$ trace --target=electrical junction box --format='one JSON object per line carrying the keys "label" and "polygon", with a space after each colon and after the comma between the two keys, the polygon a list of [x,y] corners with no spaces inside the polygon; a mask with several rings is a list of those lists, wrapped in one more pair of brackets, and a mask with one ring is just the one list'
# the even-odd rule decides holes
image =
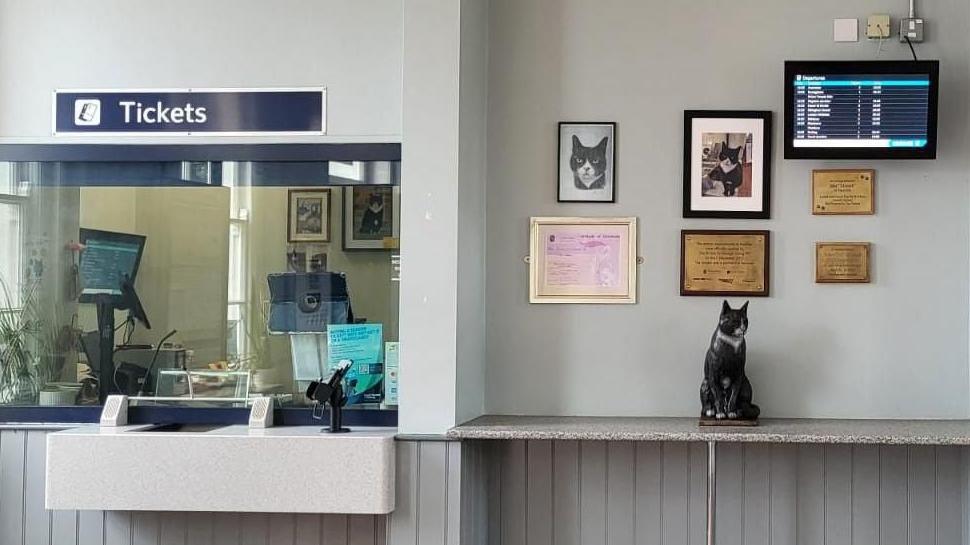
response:
{"label": "electrical junction box", "polygon": [[915,43],[924,42],[924,20],[921,18],[908,18],[900,21],[900,42],[906,42],[908,37],[910,42]]}
{"label": "electrical junction box", "polygon": [[834,42],[858,42],[858,19],[834,19]]}
{"label": "electrical junction box", "polygon": [[889,15],[876,14],[869,16],[867,23],[866,34],[867,38],[879,40],[889,38],[891,33],[891,20]]}

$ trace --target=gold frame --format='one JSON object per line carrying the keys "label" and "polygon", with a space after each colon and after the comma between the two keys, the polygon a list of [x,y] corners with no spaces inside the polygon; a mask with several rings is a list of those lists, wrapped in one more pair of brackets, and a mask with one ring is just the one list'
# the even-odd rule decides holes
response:
{"label": "gold frame", "polygon": [[[530,222],[530,250],[528,259],[529,267],[529,303],[547,304],[551,303],[596,304],[635,304],[637,300],[637,270],[639,262],[637,247],[637,217],[531,217]],[[541,251],[543,247],[539,239],[541,227],[550,226],[614,226],[626,228],[628,272],[626,293],[622,295],[601,295],[585,293],[546,295],[540,294],[540,281],[539,274],[545,259]]]}
{"label": "gold frame", "polygon": [[[859,242],[825,241],[815,243],[815,282],[818,284],[867,284],[871,283],[871,242]],[[846,247],[861,248],[864,257],[865,273],[864,277],[860,278],[847,278],[825,277],[820,269],[820,251],[826,247]]]}

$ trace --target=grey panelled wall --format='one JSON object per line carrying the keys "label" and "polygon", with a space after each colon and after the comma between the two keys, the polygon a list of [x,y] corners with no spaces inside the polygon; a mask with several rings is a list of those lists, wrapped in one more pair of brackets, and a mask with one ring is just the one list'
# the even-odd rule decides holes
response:
{"label": "grey panelled wall", "polygon": [[[390,517],[370,516],[202,513],[52,512],[44,509],[45,431],[1,430],[0,435],[0,545],[384,545],[557,545],[704,545],[706,446],[702,443],[536,441],[398,442],[397,458],[398,507]],[[901,447],[891,446],[722,444],[718,446],[717,545],[968,545],[968,472],[970,449],[959,447]]]}
{"label": "grey panelled wall", "polygon": [[[44,509],[44,486],[46,451],[46,430],[0,430],[0,545],[384,545],[387,520],[385,516],[204,513],[161,513],[149,512],[49,511]],[[103,466],[92,461],[92,470]]]}
{"label": "grey panelled wall", "polygon": [[[453,441],[402,441],[398,443],[396,477],[397,494],[395,511],[389,517],[388,545],[469,545],[473,543],[485,544],[483,539],[475,539],[473,530],[478,529],[468,521],[484,525],[484,518],[472,518],[474,511],[484,505],[484,484],[487,476],[484,470],[484,458],[478,454],[481,449]],[[479,494],[470,494],[473,489]]]}
{"label": "grey panelled wall", "polygon": [[[718,446],[717,545],[966,545],[967,475],[967,449],[956,447],[899,447],[891,446],[722,444]],[[547,441],[494,442],[496,451],[489,461],[490,507],[487,525],[489,545],[704,545],[705,537],[706,446],[701,443],[659,443]]]}

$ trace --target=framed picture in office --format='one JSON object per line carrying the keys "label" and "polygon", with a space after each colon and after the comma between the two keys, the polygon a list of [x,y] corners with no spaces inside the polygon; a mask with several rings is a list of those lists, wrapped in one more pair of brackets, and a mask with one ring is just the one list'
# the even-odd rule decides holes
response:
{"label": "framed picture in office", "polygon": [[698,218],[770,219],[771,111],[692,111],[688,110],[684,116],[684,153],[683,218]]}
{"label": "framed picture in office", "polygon": [[558,202],[609,203],[615,202],[615,148],[616,122],[560,122],[558,128],[558,177],[557,182]]}
{"label": "framed picture in office", "polygon": [[380,185],[357,185],[343,188],[343,250],[389,250],[398,249],[400,245],[400,186]]}
{"label": "framed picture in office", "polygon": [[330,201],[331,189],[292,189],[288,191],[288,219],[287,240],[292,243],[303,242],[330,242],[331,238],[330,223]]}

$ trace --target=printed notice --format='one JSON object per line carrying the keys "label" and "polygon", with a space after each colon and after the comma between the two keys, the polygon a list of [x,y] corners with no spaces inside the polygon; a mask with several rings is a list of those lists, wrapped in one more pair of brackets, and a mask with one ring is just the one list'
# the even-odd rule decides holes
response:
{"label": "printed notice", "polygon": [[555,230],[547,235],[545,253],[546,259],[545,280],[546,286],[560,286],[614,288],[619,285],[620,256],[622,249],[622,236],[614,233],[575,233],[564,230]]}
{"label": "printed notice", "polygon": [[815,170],[812,177],[813,215],[870,215],[874,213],[873,170]]}

